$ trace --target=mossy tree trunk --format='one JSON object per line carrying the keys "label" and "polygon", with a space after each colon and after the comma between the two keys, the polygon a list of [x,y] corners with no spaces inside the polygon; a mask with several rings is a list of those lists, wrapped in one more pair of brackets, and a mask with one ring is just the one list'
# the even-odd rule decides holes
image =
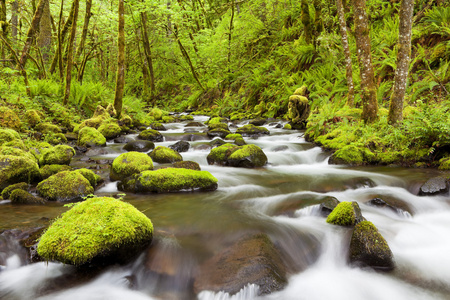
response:
{"label": "mossy tree trunk", "polygon": [[231,62],[231,54],[232,38],[233,24],[235,12],[235,5],[234,0],[232,0],[231,3],[231,15],[229,27],[228,38],[228,46],[227,65],[227,72],[231,72],[231,66],[230,68]]}
{"label": "mossy tree trunk", "polygon": [[78,46],[75,57],[78,59],[84,49],[88,31],[90,19],[92,15],[91,11],[92,5],[92,0],[86,0],[86,7],[84,21],[82,32],[82,34],[79,45]]}
{"label": "mossy tree trunk", "polygon": [[352,61],[351,54],[349,46],[347,30],[344,7],[342,1],[343,0],[336,0],[336,3],[339,21],[341,38],[342,38],[342,44],[344,53],[346,70],[346,77],[348,89],[347,104],[348,106],[353,107],[354,105],[354,86],[352,70]]}
{"label": "mossy tree trunk", "polygon": [[58,39],[57,52],[56,52],[52,62],[52,67],[51,65],[50,71],[52,74],[52,68],[54,69],[56,66],[56,61],[58,61],[59,73],[61,81],[63,80],[63,61],[57,58],[62,57],[62,38],[61,29],[63,12],[64,4],[64,0],[62,0],[61,3],[60,11],[59,16],[57,37]]}
{"label": "mossy tree trunk", "polygon": [[390,125],[395,125],[401,122],[403,118],[403,103],[405,95],[411,57],[411,42],[412,20],[414,5],[414,0],[402,0],[400,7],[399,19],[399,39],[398,44],[397,65],[395,73],[394,90],[390,100],[389,114],[388,121]]}
{"label": "mossy tree trunk", "polygon": [[305,39],[306,43],[311,44],[312,40],[312,31],[311,18],[310,18],[308,2],[307,0],[301,0],[301,21],[304,27],[304,29]]}
{"label": "mossy tree trunk", "polygon": [[17,42],[18,26],[18,13],[19,5],[18,0],[14,0],[11,4],[11,32],[12,42],[12,46],[15,47]]}
{"label": "mossy tree trunk", "polygon": [[117,118],[121,117],[122,107],[123,95],[125,83],[125,33],[124,26],[125,28],[124,9],[124,0],[119,0],[119,7],[118,12],[119,16],[118,35],[118,51],[117,66],[116,83],[114,103],[114,107],[117,114]]}
{"label": "mossy tree trunk", "polygon": [[[66,69],[65,85],[64,92],[63,105],[66,105],[70,94],[70,90],[72,77],[73,55],[74,41],[75,41],[77,21],[78,17],[79,5],[79,0],[74,0],[74,8],[72,17],[73,21],[71,29],[71,32],[68,43],[68,51]],[[62,59],[62,57],[59,58]]]}
{"label": "mossy tree trunk", "polygon": [[44,62],[48,62],[49,55],[52,39],[52,28],[50,10],[50,5],[49,1],[46,1],[44,6],[42,15],[41,20],[39,24],[39,34],[37,40],[37,44],[41,51]]}
{"label": "mossy tree trunk", "polygon": [[[0,36],[7,40],[7,36],[8,24],[6,18],[6,0],[0,0]],[[5,58],[5,53],[3,45],[1,45],[0,48],[0,58],[3,59]]]}
{"label": "mossy tree trunk", "polygon": [[369,26],[366,8],[366,0],[353,0],[354,13],[355,33],[356,42],[361,81],[361,95],[363,108],[362,119],[367,123],[375,121],[378,116],[378,106],[376,94],[376,87],[374,77],[374,71],[372,63],[370,38],[369,33]]}
{"label": "mossy tree trunk", "polygon": [[147,16],[146,12],[141,12],[141,22],[142,38],[144,49],[145,58],[146,62],[146,66],[148,67],[148,72],[150,84],[150,98],[153,103],[153,98],[155,91],[155,81],[154,74],[153,61],[151,49],[148,35],[147,30]]}

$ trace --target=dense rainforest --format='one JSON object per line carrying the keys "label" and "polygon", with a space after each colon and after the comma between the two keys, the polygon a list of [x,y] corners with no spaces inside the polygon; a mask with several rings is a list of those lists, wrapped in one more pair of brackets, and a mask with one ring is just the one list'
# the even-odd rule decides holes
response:
{"label": "dense rainforest", "polygon": [[300,87],[305,86],[307,90],[309,117],[304,123],[307,137],[327,149],[336,150],[334,161],[355,164],[393,164],[450,167],[447,157],[450,143],[448,111],[450,107],[450,8],[444,0],[401,1],[397,0],[311,1],[221,0],[165,1],[98,1],[0,0],[0,93],[2,104],[14,109],[21,119],[26,109],[45,111],[53,123],[69,127],[91,116],[98,105],[106,106],[111,102],[120,116],[122,109],[138,124],[149,125],[153,118],[147,113],[154,107],[168,111],[195,111],[195,113],[227,117],[231,119],[274,118],[292,119],[289,110],[289,98]]}

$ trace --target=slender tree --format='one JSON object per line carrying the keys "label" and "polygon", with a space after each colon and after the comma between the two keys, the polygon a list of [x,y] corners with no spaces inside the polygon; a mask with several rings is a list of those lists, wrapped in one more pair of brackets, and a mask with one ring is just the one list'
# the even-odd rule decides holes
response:
{"label": "slender tree", "polygon": [[38,46],[41,50],[44,62],[48,61],[52,37],[51,18],[50,9],[50,5],[49,1],[46,1],[43,11],[40,23],[39,24],[39,34],[37,38],[37,42]]}
{"label": "slender tree", "polygon": [[234,0],[232,0],[231,3],[231,15],[229,27],[228,36],[228,46],[227,65],[227,72],[230,72],[231,68],[231,52],[232,40],[233,24],[235,12],[235,5]]}
{"label": "slender tree", "polygon": [[147,16],[145,11],[141,12],[141,25],[142,37],[147,69],[148,67],[148,72],[150,79],[150,96],[152,99],[155,91],[155,80],[154,73],[153,62],[150,44],[148,35],[147,30]]}
{"label": "slender tree", "polygon": [[81,54],[84,49],[88,30],[89,26],[90,19],[92,15],[91,11],[92,5],[92,0],[86,0],[86,8],[84,22],[83,26],[81,39],[76,52],[76,57],[79,58]]}
{"label": "slender tree", "polygon": [[118,35],[118,51],[117,66],[116,83],[114,103],[114,107],[117,114],[117,118],[119,118],[121,114],[122,110],[122,104],[123,96],[125,81],[125,33],[124,26],[125,28],[124,9],[124,0],[119,0],[119,7],[118,12],[119,16]]}
{"label": "slender tree", "polygon": [[[7,35],[8,23],[6,19],[6,1],[4,0],[0,0],[0,36],[5,39],[6,42],[7,38]],[[2,45],[0,48],[0,58],[4,58],[4,49]]]}
{"label": "slender tree", "polygon": [[354,86],[352,70],[352,61],[351,54],[349,46],[347,30],[347,26],[346,24],[344,7],[342,1],[343,0],[336,0],[336,3],[339,21],[340,27],[340,32],[342,40],[342,44],[344,53],[346,70],[346,77],[348,89],[347,104],[348,106],[353,107],[354,105]]}
{"label": "slender tree", "polygon": [[363,107],[362,118],[365,122],[372,122],[376,120],[378,116],[378,106],[376,94],[376,87],[374,77],[374,71],[372,63],[370,38],[369,33],[369,26],[366,8],[366,0],[353,0],[354,13],[355,33],[358,60],[359,64],[361,81],[361,95]]}
{"label": "slender tree", "polygon": [[14,0],[11,4],[11,32],[12,42],[12,46],[15,47],[17,39],[18,25],[18,13],[19,5],[18,0]]}
{"label": "slender tree", "polygon": [[403,120],[403,103],[405,95],[411,57],[411,35],[413,18],[414,0],[402,0],[400,7],[399,34],[398,48],[397,61],[397,65],[395,73],[394,90],[390,100],[389,114],[388,121],[390,125],[395,125]]}
{"label": "slender tree", "polygon": [[76,33],[76,29],[78,16],[79,6],[79,0],[74,0],[73,20],[73,24],[72,24],[70,37],[68,43],[68,50],[67,59],[66,72],[65,83],[63,103],[64,105],[67,104],[68,99],[70,94],[70,90],[72,77],[73,53],[74,44]]}

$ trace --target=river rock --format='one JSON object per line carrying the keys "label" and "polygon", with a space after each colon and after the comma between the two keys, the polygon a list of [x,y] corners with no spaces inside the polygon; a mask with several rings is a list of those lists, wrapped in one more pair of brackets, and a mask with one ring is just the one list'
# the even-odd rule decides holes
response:
{"label": "river rock", "polygon": [[223,291],[231,295],[235,294],[248,284],[255,284],[260,286],[259,294],[269,294],[275,291],[281,290],[287,283],[286,272],[286,268],[281,260],[279,251],[265,234],[256,234],[258,235],[247,236],[239,240],[233,245],[209,259],[200,267],[200,271],[194,282],[194,289],[196,293],[205,290],[216,292]]}
{"label": "river rock", "polygon": [[350,263],[362,266],[368,266],[377,269],[389,270],[393,269],[395,265],[392,252],[383,236],[378,231],[374,224],[368,221],[362,221],[356,225],[353,231],[350,244],[349,257]]}
{"label": "river rock", "polygon": [[92,187],[96,188],[99,184],[103,183],[103,179],[97,174],[93,171],[89,169],[85,168],[81,168],[74,171],[79,173],[88,180]]}
{"label": "river rock", "polygon": [[0,190],[2,190],[8,186],[15,183],[24,182],[31,183],[39,179],[40,175],[38,165],[36,161],[28,157],[22,156],[4,155],[0,155]]}
{"label": "river rock", "polygon": [[19,183],[18,183],[10,185],[4,189],[3,190],[1,193],[2,198],[5,199],[9,199],[12,191],[19,189],[26,191],[28,190],[29,185],[25,182],[21,182]]}
{"label": "river rock", "polygon": [[181,168],[195,170],[199,170],[200,172],[201,168],[200,166],[197,162],[191,161],[180,161],[172,164],[172,167],[175,168]]}
{"label": "river rock", "polygon": [[229,134],[232,133],[229,130],[221,128],[217,128],[209,130],[207,132],[208,137],[213,138],[218,137],[223,139],[224,138]]}
{"label": "river rock", "polygon": [[158,131],[156,130],[151,129],[147,129],[143,131],[138,135],[138,139],[146,140],[154,142],[162,142],[164,139],[163,135]]}
{"label": "river rock", "polygon": [[17,115],[14,111],[9,108],[5,106],[0,106],[0,126],[3,127],[10,128],[14,130],[20,131],[21,127],[22,127],[22,123]]}
{"label": "river rock", "polygon": [[39,195],[47,200],[52,201],[79,201],[88,195],[93,193],[94,189],[89,182],[81,173],[73,171],[63,171],[49,177],[41,182],[37,186],[37,191]]}
{"label": "river rock", "polygon": [[111,121],[107,122],[104,122],[99,126],[98,131],[108,140],[114,139],[118,137],[121,134],[122,130],[120,126],[118,125],[117,121]]}
{"label": "river rock", "polygon": [[449,183],[447,179],[443,177],[433,177],[423,184],[420,188],[419,195],[423,196],[428,195],[430,195],[447,194],[449,190]]}
{"label": "river rock", "polygon": [[0,128],[0,144],[4,144],[4,143],[16,140],[20,140],[20,136],[18,132],[12,129],[8,128]]}
{"label": "river rock", "polygon": [[16,189],[11,192],[9,199],[10,198],[12,204],[45,204],[45,200],[39,197],[34,196],[28,192],[22,189]]}
{"label": "river rock", "polygon": [[76,154],[75,149],[70,146],[66,145],[58,145],[51,148],[44,149],[42,154],[39,158],[39,162],[40,166],[47,165],[69,165],[74,155]]}
{"label": "river rock", "polygon": [[359,206],[357,202],[353,201],[354,202],[342,202],[338,204],[328,216],[326,221],[331,224],[345,226],[353,226],[365,220],[362,214]]}
{"label": "river rock", "polygon": [[189,151],[190,147],[190,146],[189,142],[185,141],[178,141],[178,142],[168,147],[180,153],[181,152],[185,152]]}
{"label": "river rock", "polygon": [[238,146],[231,144],[225,144],[211,150],[207,157],[207,161],[209,165],[216,164],[237,167],[244,167],[249,168],[260,167],[264,166],[267,162],[267,157],[260,147],[252,144],[242,146]]}
{"label": "river rock", "polygon": [[132,151],[120,154],[113,162],[110,171],[110,179],[113,181],[122,180],[132,175],[148,170],[153,170],[153,162],[151,157],[144,153]]}
{"label": "river rock", "polygon": [[338,206],[340,202],[337,198],[331,196],[327,196],[320,205],[319,208],[321,215],[325,217],[328,217],[331,212]]}
{"label": "river rock", "polygon": [[84,127],[79,131],[77,145],[80,146],[90,147],[101,146],[106,146],[106,138],[96,129],[92,127]]}
{"label": "river rock", "polygon": [[158,122],[154,122],[150,125],[151,129],[158,131],[167,131],[167,128],[162,124]]}
{"label": "river rock", "polygon": [[147,152],[155,148],[155,144],[153,142],[145,140],[138,140],[134,141],[131,141],[124,145],[123,149],[127,151]]}
{"label": "river rock", "polygon": [[203,123],[199,122],[190,122],[186,124],[185,127],[204,127],[205,125]]}
{"label": "river rock", "polygon": [[46,179],[51,176],[59,172],[64,171],[71,171],[72,169],[72,167],[65,165],[51,164],[53,165],[46,165],[42,166],[39,170],[42,179]]}
{"label": "river rock", "polygon": [[236,132],[237,133],[241,134],[243,136],[252,137],[265,135],[269,135],[271,133],[270,132],[267,128],[253,125],[251,124],[247,124],[237,129]]}
{"label": "river rock", "polygon": [[368,205],[380,207],[382,208],[385,207],[394,211],[400,214],[403,210],[404,211],[412,215],[414,215],[414,211],[410,205],[409,206],[408,201],[397,198],[392,195],[388,195],[376,194],[372,196],[372,197],[367,203]]}
{"label": "river rock", "polygon": [[37,250],[39,255],[50,262],[56,260],[66,264],[79,265],[84,265],[88,263],[123,263],[128,261],[151,243],[153,232],[153,226],[150,220],[145,215],[128,203],[109,197],[95,197],[77,204],[54,222],[50,226],[40,239]]}
{"label": "river rock", "polygon": [[182,156],[176,151],[168,147],[161,146],[157,146],[149,155],[153,161],[159,163],[172,163],[183,160]]}
{"label": "river rock", "polygon": [[154,171],[144,171],[125,179],[118,184],[118,189],[126,192],[141,193],[148,193],[155,192],[159,193],[187,191],[212,191],[217,189],[217,179],[207,171],[201,171],[179,168],[165,168]]}
{"label": "river rock", "polygon": [[255,126],[261,126],[267,123],[267,120],[262,118],[259,118],[251,120],[250,119],[249,124],[251,124]]}

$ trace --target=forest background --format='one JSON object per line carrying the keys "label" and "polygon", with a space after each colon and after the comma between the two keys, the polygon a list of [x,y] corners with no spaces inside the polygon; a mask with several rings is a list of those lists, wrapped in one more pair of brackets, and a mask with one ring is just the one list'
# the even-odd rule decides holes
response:
{"label": "forest background", "polygon": [[[397,164],[420,167],[429,166],[450,169],[450,155],[450,4],[444,0],[410,0],[411,16],[402,18],[412,24],[405,81],[405,95],[401,99],[400,118],[393,120],[389,110],[393,98],[395,78],[401,50],[402,5],[409,0],[330,1],[326,0],[242,0],[222,1],[218,0],[164,1],[133,0],[39,1],[0,0],[0,94],[2,105],[12,107],[20,117],[28,108],[46,111],[48,120],[58,125],[70,118],[69,126],[91,116],[98,105],[115,104],[116,109],[130,115],[137,124],[145,125],[154,120],[149,112],[154,106],[169,111],[192,111],[196,113],[228,117],[232,120],[248,118],[289,118],[289,98],[298,87],[306,86],[311,111],[306,128],[306,136],[325,148],[334,150],[333,160],[338,163],[363,164]],[[368,35],[370,63],[373,68],[373,88],[368,92],[362,59],[359,33]],[[367,94],[372,94],[374,100],[370,118],[367,113]],[[367,28],[357,29],[361,14],[366,14]],[[339,7],[344,14],[339,19]],[[345,26],[347,38],[342,33]]]}

